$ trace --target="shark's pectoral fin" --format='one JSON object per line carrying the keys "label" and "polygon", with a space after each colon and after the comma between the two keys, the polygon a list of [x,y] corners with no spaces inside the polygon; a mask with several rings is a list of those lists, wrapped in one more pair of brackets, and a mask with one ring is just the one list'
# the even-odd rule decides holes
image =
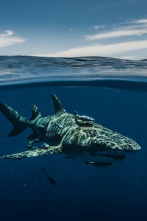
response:
{"label": "shark's pectoral fin", "polygon": [[0,157],[0,159],[17,159],[19,160],[23,158],[35,157],[39,156],[43,156],[52,154],[61,153],[62,151],[62,146],[60,145],[56,146],[51,146],[46,149],[47,148],[43,149],[45,148],[38,148],[34,150],[30,150],[14,154],[7,155]]}

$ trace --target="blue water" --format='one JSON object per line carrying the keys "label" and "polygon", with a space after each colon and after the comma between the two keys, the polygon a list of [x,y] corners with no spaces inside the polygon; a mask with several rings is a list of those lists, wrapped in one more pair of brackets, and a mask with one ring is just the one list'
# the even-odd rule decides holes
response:
{"label": "blue water", "polygon": [[[96,122],[135,140],[142,148],[139,152],[127,156],[124,160],[105,168],[95,168],[80,161],[76,160],[66,159],[64,155],[58,154],[43,157],[29,158],[21,160],[0,160],[0,167],[1,172],[0,181],[0,214],[1,220],[52,220],[103,221],[128,221],[132,220],[139,221],[143,221],[147,220],[147,215],[146,211],[147,205],[147,138],[146,134],[147,130],[147,87],[146,83],[147,69],[147,61],[134,61],[95,57],[91,58],[73,58],[69,59],[53,58],[19,57],[0,57],[0,100],[12,107],[29,119],[31,115],[31,105],[36,104],[44,117],[54,113],[51,97],[52,93],[56,94],[61,101],[65,109],[70,113],[76,112],[95,118]],[[0,155],[22,151],[26,150],[27,142],[27,136],[32,133],[28,128],[18,136],[9,138],[6,135],[10,133],[12,126],[8,120],[0,113]],[[56,185],[46,181],[46,172],[55,181]],[[46,171],[41,170],[42,166]]]}

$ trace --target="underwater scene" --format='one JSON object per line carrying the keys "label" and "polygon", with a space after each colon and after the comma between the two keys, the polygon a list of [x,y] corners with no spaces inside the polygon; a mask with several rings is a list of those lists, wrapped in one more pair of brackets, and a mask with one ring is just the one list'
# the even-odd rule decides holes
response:
{"label": "underwater scene", "polygon": [[117,59],[106,57],[49,58],[45,57],[21,56],[0,56],[0,155],[0,212],[1,220],[46,220],[83,221],[96,220],[103,221],[110,220],[114,221],[147,220],[147,146],[147,82],[146,78],[147,68],[147,60],[131,60]]}

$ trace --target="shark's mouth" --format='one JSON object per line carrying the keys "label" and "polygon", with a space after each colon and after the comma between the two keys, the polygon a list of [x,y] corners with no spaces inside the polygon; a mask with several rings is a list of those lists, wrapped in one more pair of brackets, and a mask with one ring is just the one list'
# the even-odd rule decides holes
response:
{"label": "shark's mouth", "polygon": [[111,160],[109,161],[113,160],[111,161],[119,160],[123,160],[125,158],[126,154],[124,151],[114,152],[115,151],[111,151],[106,153],[102,152],[103,153],[97,153],[96,156],[98,158],[100,158],[100,160],[104,158],[105,160],[105,158],[109,160],[107,161]]}

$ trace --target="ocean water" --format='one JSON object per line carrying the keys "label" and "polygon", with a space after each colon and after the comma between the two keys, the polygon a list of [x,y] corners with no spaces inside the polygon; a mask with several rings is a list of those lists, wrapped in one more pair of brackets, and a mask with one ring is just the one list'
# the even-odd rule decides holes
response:
{"label": "ocean water", "polygon": [[[31,105],[36,104],[44,117],[54,113],[51,97],[53,93],[57,95],[65,109],[70,113],[76,111],[80,114],[90,116],[95,118],[96,122],[106,127],[133,139],[140,145],[142,149],[136,153],[127,155],[125,159],[105,168],[88,165],[81,161],[69,159],[65,158],[65,155],[59,154],[41,157],[37,157],[18,160],[0,160],[0,214],[1,220],[39,220],[90,221],[88,220],[111,221],[143,221],[147,220],[147,215],[146,211],[147,205],[147,117],[147,60],[136,61],[97,57],[71,58],[46,58],[17,56],[13,57],[5,57],[0,56],[0,101],[7,104],[15,109],[25,117],[30,118],[31,114]],[[28,137],[31,133],[30,129],[27,129],[16,137],[6,137],[11,132],[12,126],[8,120],[0,113],[0,156],[7,154],[19,152],[27,150]],[[52,178],[52,181],[47,181],[48,176]]]}

